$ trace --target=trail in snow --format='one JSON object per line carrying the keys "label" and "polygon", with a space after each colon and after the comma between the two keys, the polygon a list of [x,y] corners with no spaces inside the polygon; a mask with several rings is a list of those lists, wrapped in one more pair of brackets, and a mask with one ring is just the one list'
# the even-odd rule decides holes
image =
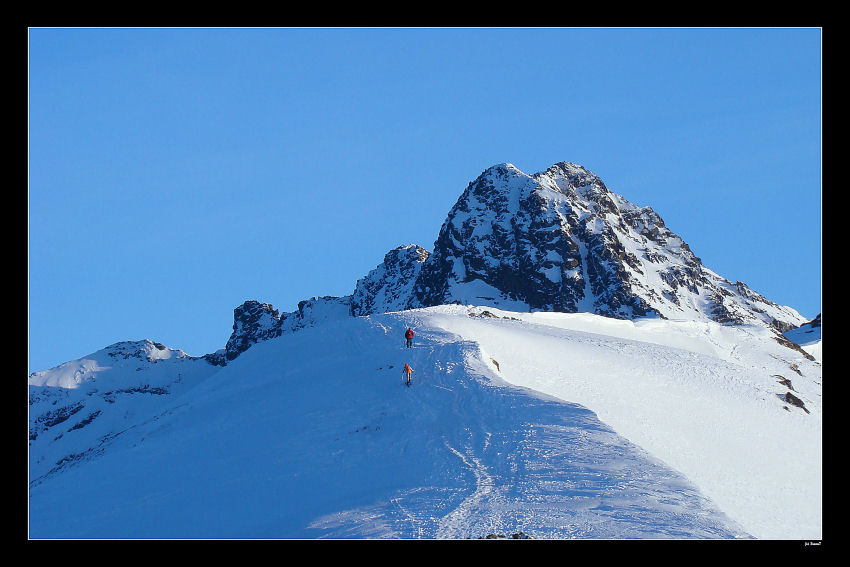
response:
{"label": "trail in snow", "polygon": [[[599,538],[748,537],[683,477],[601,424],[593,413],[576,405],[501,383],[481,357],[478,345],[434,328],[432,322],[415,311],[386,317],[402,320],[395,333],[410,325],[419,330],[415,349],[403,353],[417,372],[410,392],[414,411],[425,420],[417,424],[432,439],[423,439],[432,461],[439,464],[421,488],[405,490],[392,498],[393,506],[384,508],[382,520],[392,534],[405,532],[405,525],[416,525],[417,531],[405,537],[453,538],[479,538],[491,533],[514,533],[520,531],[542,538],[595,537]],[[356,510],[347,510],[345,525],[321,520],[313,526],[327,531],[322,537],[336,537],[351,533],[353,524],[360,523],[365,531],[374,523],[375,507],[366,506],[358,523]]]}

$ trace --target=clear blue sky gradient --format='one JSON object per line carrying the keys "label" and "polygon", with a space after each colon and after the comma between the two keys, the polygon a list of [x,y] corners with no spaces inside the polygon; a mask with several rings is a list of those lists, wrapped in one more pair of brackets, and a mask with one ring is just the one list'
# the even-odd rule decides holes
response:
{"label": "clear blue sky gradient", "polygon": [[638,205],[650,205],[711,269],[811,318],[821,311],[821,29],[30,29],[29,34],[29,181],[28,194],[29,372],[84,356],[117,341],[149,338],[198,356],[223,348],[230,334],[234,307],[253,298],[292,312],[300,300],[322,295],[344,295],[395,246],[416,242],[430,250],[447,213],[468,183],[493,164],[508,162],[531,174],[560,161],[575,161],[599,175],[609,188]]}

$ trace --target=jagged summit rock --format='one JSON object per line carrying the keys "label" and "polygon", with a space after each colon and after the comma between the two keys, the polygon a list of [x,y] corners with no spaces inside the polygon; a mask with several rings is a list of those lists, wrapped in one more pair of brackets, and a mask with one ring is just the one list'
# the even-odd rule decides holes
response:
{"label": "jagged summit rock", "polygon": [[447,216],[430,257],[424,263],[414,288],[413,306],[429,306],[455,302],[489,305],[506,309],[574,312],[585,311],[616,318],[658,317],[769,325],[781,331],[799,325],[804,319],[793,309],[776,305],[739,282],[732,283],[704,267],[681,237],[669,230],[657,213],[649,207],[639,207],[608,189],[598,176],[575,163],[561,162],[530,176],[509,163],[490,167],[470,183]]}
{"label": "jagged summit rock", "polygon": [[[548,169],[551,174],[526,175],[511,164],[496,165],[486,170],[468,186],[450,212],[440,231],[433,254],[424,267],[414,291],[421,307],[454,302],[489,305],[508,309],[565,311],[570,312],[591,310],[590,291],[584,284],[589,281],[582,263],[587,254],[580,246],[587,240],[583,220],[590,220],[590,215],[613,208],[608,192],[600,180],[582,168],[565,162]],[[635,310],[623,315],[645,315],[647,310],[643,304],[632,302]],[[571,236],[579,231],[583,232],[578,239]],[[621,311],[609,308],[604,314]],[[616,303],[617,299],[609,298],[608,303]],[[581,209],[572,205],[582,203]]]}

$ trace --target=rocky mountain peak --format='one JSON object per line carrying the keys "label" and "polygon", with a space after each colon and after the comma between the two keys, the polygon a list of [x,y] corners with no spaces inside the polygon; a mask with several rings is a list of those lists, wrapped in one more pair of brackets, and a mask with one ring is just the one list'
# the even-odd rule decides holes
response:
{"label": "rocky mountain peak", "polygon": [[432,252],[412,243],[389,250],[380,264],[357,282],[350,296],[315,298],[300,303],[296,312],[280,314],[270,305],[251,300],[234,310],[234,328],[225,350],[229,360],[255,343],[332,317],[365,315],[453,303],[490,306],[515,311],[589,312],[615,318],[654,317],[711,321],[727,324],[759,324],[782,332],[806,322],[795,310],[771,302],[741,282],[731,282],[706,268],[681,237],[671,231],[652,207],[635,205],[607,187],[600,177],[582,166],[565,160],[529,176],[508,162],[489,167],[467,186],[445,218]]}
{"label": "rocky mountain peak", "polygon": [[651,316],[771,325],[779,330],[799,324],[803,319],[792,309],[778,306],[738,282],[732,283],[705,268],[681,237],[669,230],[659,215],[649,207],[639,207],[608,189],[599,177],[582,166],[569,162],[560,162],[543,171],[529,176],[510,164],[500,164],[487,169],[467,187],[447,216],[434,247],[417,280],[411,306],[427,306],[453,302],[490,305],[514,310],[586,311],[617,318]]}
{"label": "rocky mountain peak", "polygon": [[608,190],[600,178],[582,166],[571,162],[564,161],[555,164],[548,168],[543,172],[535,174],[532,176],[539,179],[548,178],[556,181],[564,179],[571,188],[589,187],[593,187],[599,190]]}

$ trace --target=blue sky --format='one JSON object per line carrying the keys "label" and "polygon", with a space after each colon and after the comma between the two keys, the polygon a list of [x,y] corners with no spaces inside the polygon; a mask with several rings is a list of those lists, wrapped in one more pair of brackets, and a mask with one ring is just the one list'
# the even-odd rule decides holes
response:
{"label": "blue sky", "polygon": [[609,188],[638,205],[651,206],[709,268],[811,318],[821,310],[821,29],[29,29],[29,131],[28,196],[29,372],[48,368],[123,340],[151,339],[198,356],[222,348],[230,335],[234,307],[253,298],[290,312],[302,298],[345,294],[395,246],[414,242],[431,249],[446,214],[469,182],[491,165],[508,162],[531,174],[562,160],[580,163],[601,177]]}

